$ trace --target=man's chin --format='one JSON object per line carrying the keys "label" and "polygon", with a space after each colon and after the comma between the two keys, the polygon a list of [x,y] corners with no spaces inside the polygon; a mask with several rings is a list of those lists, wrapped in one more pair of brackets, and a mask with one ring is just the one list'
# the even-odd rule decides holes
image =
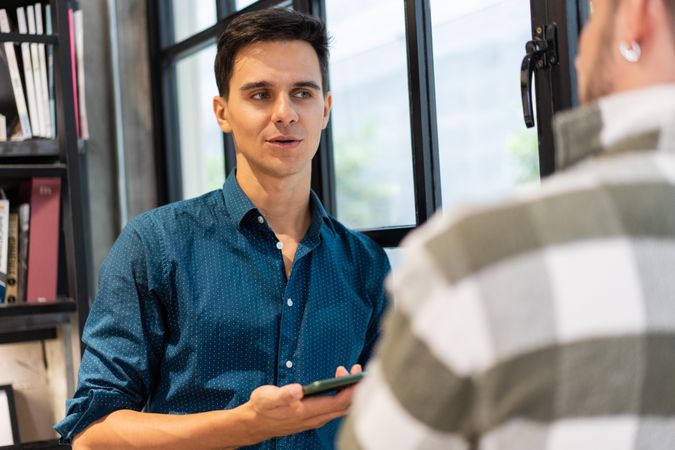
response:
{"label": "man's chin", "polygon": [[263,171],[265,173],[269,176],[277,178],[288,178],[301,176],[305,174],[310,177],[312,171],[306,170],[308,169],[307,165],[281,163],[269,166],[264,168]]}

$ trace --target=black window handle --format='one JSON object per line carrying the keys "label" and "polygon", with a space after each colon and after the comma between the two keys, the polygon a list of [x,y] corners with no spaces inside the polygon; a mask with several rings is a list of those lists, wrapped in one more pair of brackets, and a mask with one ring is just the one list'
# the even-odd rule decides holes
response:
{"label": "black window handle", "polygon": [[527,128],[534,127],[534,114],[532,102],[532,79],[535,70],[549,68],[558,64],[557,39],[557,28],[555,24],[551,24],[544,27],[537,27],[535,33],[533,40],[527,42],[525,47],[526,54],[521,64],[520,75],[521,98],[522,102],[524,119]]}

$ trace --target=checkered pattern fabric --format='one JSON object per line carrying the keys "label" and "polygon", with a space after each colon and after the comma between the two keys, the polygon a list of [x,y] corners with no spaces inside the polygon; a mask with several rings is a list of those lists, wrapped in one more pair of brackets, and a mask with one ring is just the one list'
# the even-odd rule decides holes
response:
{"label": "checkered pattern fabric", "polygon": [[504,201],[437,216],[404,242],[404,266],[387,280],[398,304],[388,315],[382,342],[340,435],[341,449],[388,449],[592,450],[675,449],[675,84],[608,97],[589,107],[560,115],[555,121],[559,169],[567,169],[543,182],[540,188],[518,193]]}

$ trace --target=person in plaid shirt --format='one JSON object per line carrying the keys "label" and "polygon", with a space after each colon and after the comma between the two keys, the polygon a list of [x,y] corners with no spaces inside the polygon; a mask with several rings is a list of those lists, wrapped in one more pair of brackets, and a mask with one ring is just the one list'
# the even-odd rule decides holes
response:
{"label": "person in plaid shirt", "polygon": [[577,60],[581,109],[555,117],[557,169],[562,172],[544,181],[538,189],[519,193],[498,203],[437,216],[404,242],[404,266],[387,280],[398,304],[388,315],[383,338],[338,439],[342,449],[394,449],[587,450],[675,449],[675,0],[593,0],[592,15],[580,39],[580,53]]}

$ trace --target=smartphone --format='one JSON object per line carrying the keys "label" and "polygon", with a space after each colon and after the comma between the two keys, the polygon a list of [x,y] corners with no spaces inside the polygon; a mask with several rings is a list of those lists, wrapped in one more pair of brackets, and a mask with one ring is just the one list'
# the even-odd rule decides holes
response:
{"label": "smartphone", "polygon": [[341,389],[352,385],[360,381],[365,376],[365,372],[322,380],[319,380],[303,386],[303,391],[305,397],[328,392],[340,390]]}

